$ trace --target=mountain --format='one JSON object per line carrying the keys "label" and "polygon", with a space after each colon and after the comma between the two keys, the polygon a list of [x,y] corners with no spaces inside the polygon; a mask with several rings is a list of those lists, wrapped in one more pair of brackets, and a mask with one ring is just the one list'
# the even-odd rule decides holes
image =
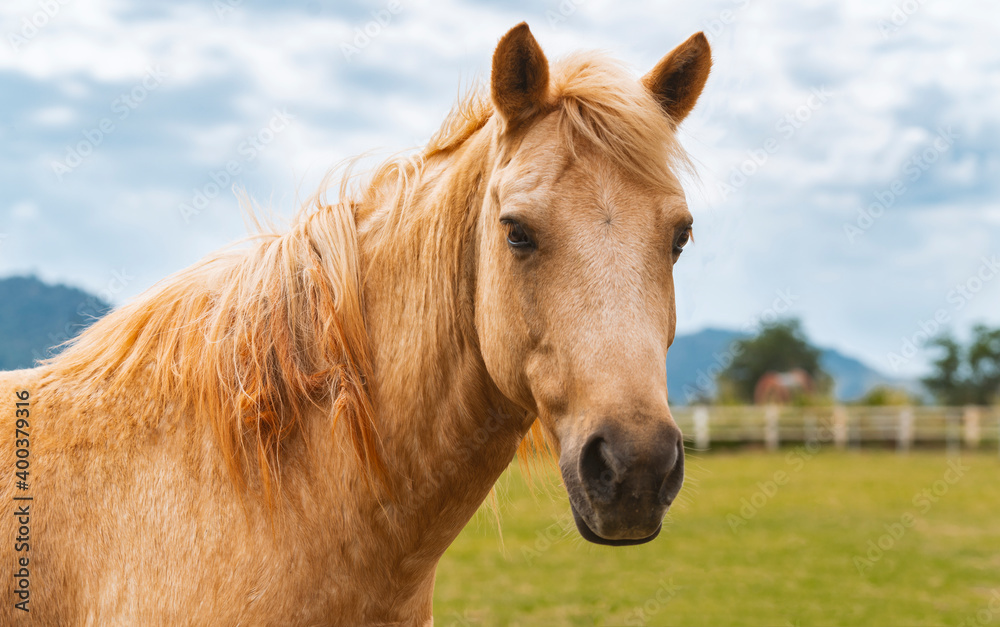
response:
{"label": "mountain", "polygon": [[110,305],[99,298],[81,290],[63,285],[49,285],[33,277],[11,277],[0,280],[0,371],[32,367],[35,361],[50,356],[50,349],[73,337],[110,309]]}
{"label": "mountain", "polygon": [[[749,338],[749,334],[723,329],[706,329],[696,333],[676,336],[673,344],[668,353],[667,366],[669,399],[679,405],[686,405],[699,399],[713,397],[715,390],[714,377],[729,364],[733,356],[730,349],[734,341]],[[876,385],[885,384],[904,387],[912,391],[916,388],[912,382],[893,379],[869,367],[860,361],[832,349],[821,349],[821,366],[835,381],[834,391],[836,398],[841,401],[856,400]]]}
{"label": "mountain", "polygon": [[919,394],[919,386],[913,382],[891,378],[867,366],[858,360],[831,349],[822,349],[820,364],[824,371],[831,375],[835,382],[835,395],[838,400],[846,401],[855,400],[861,397],[874,387],[878,385],[888,385],[905,388],[910,391]]}

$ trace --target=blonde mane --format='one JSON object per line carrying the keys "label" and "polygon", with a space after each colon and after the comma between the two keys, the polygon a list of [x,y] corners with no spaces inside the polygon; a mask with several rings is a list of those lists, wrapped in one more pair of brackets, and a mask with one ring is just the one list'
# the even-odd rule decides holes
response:
{"label": "blonde mane", "polygon": [[[97,399],[131,409],[116,419],[143,429],[155,428],[169,407],[179,416],[209,424],[228,467],[242,484],[258,478],[269,501],[278,484],[282,446],[298,429],[306,413],[316,408],[331,414],[331,429],[341,421],[346,427],[361,467],[380,477],[385,473],[369,382],[374,376],[362,296],[366,270],[359,244],[357,212],[385,211],[380,219],[401,224],[400,216],[423,211],[442,211],[440,204],[415,194],[429,160],[446,160],[480,130],[499,135],[503,130],[486,90],[479,88],[461,99],[426,147],[417,155],[391,159],[376,168],[364,186],[352,190],[349,172],[340,180],[340,200],[330,205],[323,201],[326,185],[299,212],[287,233],[267,232],[252,237],[246,247],[222,251],[165,280],[95,323],[46,364],[48,378],[61,388],[71,388],[75,399]],[[673,168],[689,164],[675,136],[675,126],[652,95],[620,65],[596,53],[581,53],[553,65],[549,99],[567,146],[588,141],[621,167],[658,189],[680,190]],[[466,202],[482,194],[478,179],[473,190],[448,190],[449,202]],[[393,228],[390,237],[407,237],[406,229]]]}

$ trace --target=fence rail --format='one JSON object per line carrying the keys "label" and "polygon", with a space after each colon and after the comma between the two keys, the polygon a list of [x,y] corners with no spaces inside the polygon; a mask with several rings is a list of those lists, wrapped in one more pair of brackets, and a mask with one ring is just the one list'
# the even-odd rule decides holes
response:
{"label": "fence rail", "polygon": [[783,444],[808,443],[828,444],[839,448],[892,447],[904,452],[914,448],[946,447],[951,450],[965,449],[996,449],[1000,454],[1000,407],[883,407],[839,406],[808,408],[765,406],[696,406],[672,409],[673,417],[684,433],[687,444],[697,450],[706,450],[723,446],[746,445],[776,449]]}

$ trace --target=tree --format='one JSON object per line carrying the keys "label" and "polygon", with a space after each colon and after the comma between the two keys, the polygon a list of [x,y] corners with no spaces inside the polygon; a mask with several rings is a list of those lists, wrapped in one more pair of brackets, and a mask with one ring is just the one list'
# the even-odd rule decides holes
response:
{"label": "tree", "polygon": [[946,405],[961,405],[966,403],[969,395],[968,382],[961,372],[963,364],[964,351],[958,342],[950,335],[946,334],[933,339],[928,342],[928,347],[939,349],[942,353],[939,358],[931,362],[935,372],[930,376],[921,380],[924,385],[931,393],[939,403]]}
{"label": "tree", "polygon": [[990,329],[984,325],[976,325],[973,329],[973,340],[968,350],[968,358],[972,387],[971,402],[982,405],[989,405],[1000,399],[1000,328]]}
{"label": "tree", "polygon": [[809,343],[802,330],[800,321],[796,319],[786,319],[763,325],[756,337],[737,341],[732,351],[734,355],[733,361],[717,378],[721,401],[731,400],[743,402],[753,402],[755,388],[760,378],[768,372],[786,372],[797,368],[805,371],[814,381],[818,391],[825,392],[830,388],[830,378],[819,365],[821,351]]}
{"label": "tree", "polygon": [[973,327],[971,341],[967,349],[948,333],[928,341],[928,346],[940,350],[939,357],[932,362],[933,371],[931,375],[922,379],[923,384],[934,395],[938,402],[947,405],[958,405],[971,404],[988,405],[1000,400],[1000,328],[991,329],[981,324]]}
{"label": "tree", "polygon": [[918,405],[922,404],[921,399],[916,398],[905,389],[885,384],[881,384],[873,387],[860,399],[857,402],[858,405],[870,406],[897,406]]}

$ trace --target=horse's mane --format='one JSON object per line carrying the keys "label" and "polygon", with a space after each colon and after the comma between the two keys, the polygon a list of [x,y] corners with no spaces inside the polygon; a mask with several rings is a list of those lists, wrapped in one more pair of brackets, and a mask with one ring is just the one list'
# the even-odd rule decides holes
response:
{"label": "horse's mane", "polygon": [[364,387],[372,372],[362,312],[357,237],[350,205],[337,204],[303,215],[285,234],[265,233],[252,238],[250,247],[221,251],[154,286],[132,302],[109,313],[77,337],[64,352],[49,361],[50,374],[63,386],[76,384],[75,398],[125,399],[132,415],[121,419],[155,425],[166,408],[210,422],[222,453],[233,471],[242,470],[242,462],[256,458],[266,492],[277,477],[279,448],[310,407],[332,406],[336,420],[345,420],[359,458],[368,465],[378,463],[371,399]]}
{"label": "horse's mane", "polygon": [[[226,249],[166,279],[95,323],[45,364],[49,377],[76,399],[120,399],[128,407],[130,424],[156,425],[168,407],[181,416],[210,424],[226,464],[243,483],[254,465],[268,498],[278,480],[280,450],[312,407],[330,411],[333,423],[344,422],[361,465],[377,476],[384,474],[369,382],[373,376],[362,298],[363,281],[356,217],[359,206],[386,205],[389,214],[421,211],[415,191],[428,160],[447,157],[494,118],[494,109],[486,90],[476,87],[460,100],[426,147],[416,155],[391,159],[376,168],[363,186],[352,190],[349,171],[340,180],[340,202],[325,203],[326,184],[299,212],[286,233],[269,228],[250,238],[246,247]],[[552,66],[550,96],[568,146],[583,140],[594,145],[617,164],[659,188],[679,189],[671,168],[688,164],[675,136],[674,125],[640,83],[615,62],[595,53],[576,54]]]}

